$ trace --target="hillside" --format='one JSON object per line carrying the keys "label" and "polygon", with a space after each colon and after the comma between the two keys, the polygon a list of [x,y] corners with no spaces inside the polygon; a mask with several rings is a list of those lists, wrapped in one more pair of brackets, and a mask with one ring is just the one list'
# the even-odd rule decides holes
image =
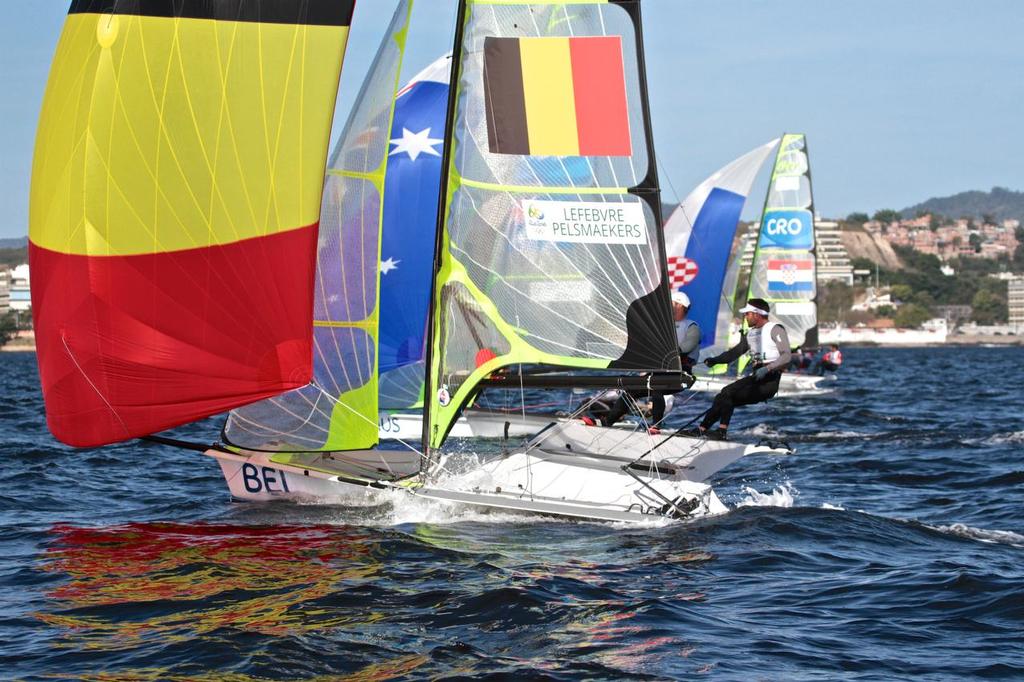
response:
{"label": "hillside", "polygon": [[1000,221],[1007,219],[1016,219],[1024,222],[1024,193],[995,186],[990,192],[976,191],[963,192],[947,197],[929,199],[919,204],[903,209],[900,213],[903,218],[912,218],[922,213],[938,214],[950,218],[972,217],[980,218],[984,215],[989,215]]}
{"label": "hillside", "polygon": [[900,270],[905,266],[890,244],[881,234],[872,234],[860,229],[844,229],[841,233],[841,240],[851,259],[864,258],[878,264],[882,267],[893,270]]}
{"label": "hillside", "polygon": [[19,249],[26,248],[28,244],[28,237],[18,237],[16,238],[0,238],[0,249]]}

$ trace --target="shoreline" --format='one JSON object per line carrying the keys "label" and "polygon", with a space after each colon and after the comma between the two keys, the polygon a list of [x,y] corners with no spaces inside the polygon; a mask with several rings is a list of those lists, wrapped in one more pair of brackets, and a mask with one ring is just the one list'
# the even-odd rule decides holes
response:
{"label": "shoreline", "polygon": [[[860,343],[846,343],[840,344],[840,348],[888,348],[892,349],[903,348],[933,348],[967,346],[994,346],[1017,347],[1024,346],[1024,336],[990,335],[958,335],[947,339],[944,343],[918,344],[889,344],[868,342]],[[11,345],[0,346],[0,352],[36,352],[36,346],[18,345]]]}

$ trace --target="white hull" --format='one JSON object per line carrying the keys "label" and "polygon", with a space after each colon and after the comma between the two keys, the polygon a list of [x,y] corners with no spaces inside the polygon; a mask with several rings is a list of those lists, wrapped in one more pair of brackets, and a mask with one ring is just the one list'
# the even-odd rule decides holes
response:
{"label": "white hull", "polygon": [[631,475],[602,461],[576,455],[570,458],[535,452],[519,452],[476,466],[466,475],[443,478],[436,485],[423,487],[416,493],[424,497],[461,504],[527,513],[606,521],[645,522],[666,518],[695,518],[727,511],[710,486],[692,481],[675,481],[649,476],[641,472]]}
{"label": "white hull", "polygon": [[534,446],[547,453],[565,456],[585,457],[604,464],[604,468],[621,470],[626,465],[633,471],[646,471],[666,479],[680,481],[704,482],[721,469],[745,456],[757,454],[784,455],[791,454],[791,450],[785,448],[671,435],[667,432],[661,435],[649,435],[646,431],[621,428],[590,427],[577,422],[564,422],[538,437]]}
{"label": "white hull", "polygon": [[[238,454],[218,449],[210,449],[204,453],[217,459],[231,494],[236,499],[250,501],[268,501],[280,499],[298,501],[317,501],[356,506],[372,506],[383,503],[373,486],[366,485],[383,475],[382,468],[394,477],[409,476],[419,471],[419,456],[412,452],[405,453],[388,451],[389,461],[385,465],[378,450],[345,453],[345,459],[310,456],[307,462],[286,463],[275,460],[270,453],[242,451]],[[346,479],[363,483],[345,483]]]}
{"label": "white hull", "polygon": [[[798,397],[824,395],[834,392],[834,388],[822,384],[826,379],[834,378],[834,375],[824,376],[805,374],[784,373],[781,378],[777,397]],[[689,390],[696,392],[718,393],[724,387],[736,380],[736,377],[723,375],[719,376],[706,375],[697,377],[695,382]]]}
{"label": "white hull", "polygon": [[[396,492],[448,503],[529,514],[604,521],[647,522],[663,519],[689,519],[727,511],[710,486],[690,480],[674,480],[643,470],[622,471],[623,461],[579,455],[560,455],[537,450],[493,457],[483,462],[467,461],[465,473],[443,473],[433,476],[427,484],[415,477],[398,483],[375,482],[352,475],[348,465],[316,458],[309,467],[272,460],[268,453],[245,452],[236,454],[213,448],[205,453],[218,460],[233,498],[249,501],[291,500],[297,502],[312,501],[353,506],[377,506],[388,502]],[[456,467],[459,460],[450,458],[445,463]],[[365,459],[371,461],[373,451],[366,451]]]}
{"label": "white hull", "polygon": [[[555,417],[549,415],[514,412],[498,412],[476,409],[467,409],[454,424],[448,437],[461,438],[520,438],[533,436],[555,421]],[[422,437],[422,412],[399,412],[380,412],[379,417],[379,439],[384,440],[401,440],[416,441]]]}

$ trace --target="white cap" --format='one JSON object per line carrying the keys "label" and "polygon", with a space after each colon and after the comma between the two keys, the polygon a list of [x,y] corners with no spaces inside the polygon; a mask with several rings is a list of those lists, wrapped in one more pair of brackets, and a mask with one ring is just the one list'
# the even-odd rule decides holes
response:
{"label": "white cap", "polygon": [[683,291],[674,290],[671,294],[671,300],[673,303],[677,303],[687,308],[689,308],[691,304],[689,297]]}
{"label": "white cap", "polygon": [[740,314],[748,313],[749,312],[768,317],[770,309],[768,304],[762,299],[750,299],[745,306],[741,308],[738,312]]}

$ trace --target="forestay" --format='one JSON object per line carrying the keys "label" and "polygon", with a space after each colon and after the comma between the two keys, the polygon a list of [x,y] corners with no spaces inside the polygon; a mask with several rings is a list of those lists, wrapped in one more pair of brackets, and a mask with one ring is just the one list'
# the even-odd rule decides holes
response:
{"label": "forestay", "polygon": [[457,80],[444,185],[445,201],[433,305],[425,439],[436,448],[481,380],[502,367],[522,363],[540,363],[559,367],[680,370],[664,273],[659,198],[646,102],[637,2],[541,2],[513,4],[496,0],[467,0],[461,40],[456,50]]}

